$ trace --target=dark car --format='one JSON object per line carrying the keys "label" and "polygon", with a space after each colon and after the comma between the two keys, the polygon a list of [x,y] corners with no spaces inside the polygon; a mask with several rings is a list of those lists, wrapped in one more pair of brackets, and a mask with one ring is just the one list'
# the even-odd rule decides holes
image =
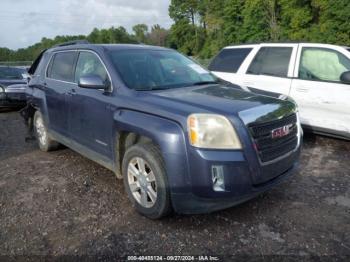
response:
{"label": "dark car", "polygon": [[0,108],[22,107],[26,105],[26,100],[27,72],[25,68],[4,66],[0,66]]}
{"label": "dark car", "polygon": [[188,58],[173,50],[158,47],[139,45],[100,45],[84,44],[77,42],[55,47],[42,53],[29,71],[33,75],[28,87],[28,104],[23,113],[27,123],[32,123],[40,148],[44,151],[54,150],[61,143],[113,171],[118,178],[123,178],[125,189],[132,203],[141,214],[153,219],[162,217],[172,211],[189,214],[209,212],[233,206],[252,198],[283,181],[294,172],[300,151],[302,134],[296,105],[291,102],[242,91],[222,84],[210,73]]}

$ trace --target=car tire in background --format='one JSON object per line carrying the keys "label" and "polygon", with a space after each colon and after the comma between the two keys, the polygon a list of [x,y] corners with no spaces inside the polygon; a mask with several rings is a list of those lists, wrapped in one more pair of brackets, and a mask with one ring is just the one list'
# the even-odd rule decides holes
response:
{"label": "car tire in background", "polygon": [[171,212],[172,209],[170,201],[170,191],[163,159],[160,151],[158,147],[150,142],[146,144],[137,144],[132,146],[127,150],[123,159],[122,168],[124,184],[126,190],[129,198],[133,205],[140,214],[152,219],[158,219],[167,215]]}
{"label": "car tire in background", "polygon": [[39,147],[42,151],[47,152],[55,150],[59,147],[59,143],[51,139],[48,132],[46,123],[45,122],[42,115],[39,111],[36,111],[34,115],[34,120],[33,125],[34,123],[34,130],[35,136],[37,139]]}

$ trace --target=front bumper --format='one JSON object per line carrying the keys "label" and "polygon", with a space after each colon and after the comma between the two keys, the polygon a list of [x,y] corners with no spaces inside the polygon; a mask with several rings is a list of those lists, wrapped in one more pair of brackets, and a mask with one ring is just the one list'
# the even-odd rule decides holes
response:
{"label": "front bumper", "polygon": [[299,163],[295,163],[292,168],[291,168],[279,176],[275,178],[264,184],[257,186],[252,186],[246,185],[246,192],[243,194],[230,197],[227,196],[222,198],[209,198],[199,197],[193,193],[181,194],[173,194],[172,197],[173,206],[174,210],[178,213],[185,214],[198,214],[209,213],[232,207],[238,205],[254,198],[266,191],[267,191],[281,183],[293,175],[297,168],[298,164]]}
{"label": "front bumper", "polygon": [[25,106],[26,102],[26,98],[25,94],[17,93],[6,93],[2,92],[1,94],[0,92],[0,106],[1,108],[20,107]]}
{"label": "front bumper", "polygon": [[[192,188],[186,192],[176,193],[172,193],[172,202],[174,210],[178,213],[187,214],[192,214],[209,213],[234,206],[249,200],[281,183],[289,177],[296,171],[301,148],[298,149],[286,157],[266,166],[262,166],[257,162],[249,161],[243,151],[216,151],[194,150],[189,154],[190,163],[194,163],[190,167],[191,180]],[[223,169],[225,184],[225,191],[215,191],[213,188],[212,175],[212,166],[221,166]]]}

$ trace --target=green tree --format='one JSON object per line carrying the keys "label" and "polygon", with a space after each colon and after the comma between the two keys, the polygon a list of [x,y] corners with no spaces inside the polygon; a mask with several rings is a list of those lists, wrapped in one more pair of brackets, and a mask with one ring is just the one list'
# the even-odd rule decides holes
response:
{"label": "green tree", "polygon": [[169,32],[169,31],[163,28],[159,25],[158,24],[153,26],[152,27],[151,31],[147,36],[147,42],[151,44],[151,45],[162,46],[166,46],[168,40]]}
{"label": "green tree", "polygon": [[192,25],[195,25],[195,22],[196,16],[199,10],[199,4],[200,0],[171,0],[171,2],[169,8],[169,16],[176,22],[181,21],[185,19],[187,19],[191,21]]}
{"label": "green tree", "polygon": [[242,31],[240,37],[239,35],[239,40],[243,42],[253,42],[266,41],[270,40],[270,34],[268,26],[269,22],[268,14],[266,6],[267,6],[267,0],[245,0],[244,10],[242,12],[243,18]]}
{"label": "green tree", "polygon": [[194,55],[195,53],[196,40],[195,37],[196,33],[195,30],[196,30],[194,25],[189,24],[187,20],[186,19],[182,19],[173,24],[170,30],[170,46],[188,55]]}
{"label": "green tree", "polygon": [[144,24],[138,24],[132,27],[133,31],[135,34],[136,40],[141,43],[146,43],[147,41],[148,26]]}
{"label": "green tree", "polygon": [[345,45],[350,45],[350,0],[335,0],[331,1],[327,0],[313,0],[312,3],[313,11],[314,15],[313,20],[318,23],[312,26],[312,36],[315,41],[325,42],[334,44]]}
{"label": "green tree", "polygon": [[311,42],[313,38],[310,34],[316,16],[313,12],[311,4],[311,0],[279,0],[281,12],[280,14],[281,20],[280,24],[282,33],[282,38],[286,40],[297,40],[295,41],[311,40]]}
{"label": "green tree", "polygon": [[225,45],[230,44],[236,44],[241,42],[242,38],[242,28],[244,20],[243,12],[244,8],[244,4],[245,0],[225,0],[222,17],[222,26],[223,30],[224,41],[223,41]]}

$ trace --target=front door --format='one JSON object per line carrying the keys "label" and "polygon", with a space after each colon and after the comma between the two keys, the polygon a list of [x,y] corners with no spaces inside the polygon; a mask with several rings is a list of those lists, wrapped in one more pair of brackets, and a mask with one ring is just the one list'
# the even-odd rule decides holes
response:
{"label": "front door", "polygon": [[334,49],[306,46],[301,47],[296,79],[293,80],[292,85],[291,96],[295,99],[299,106],[301,121],[304,125],[320,128],[335,130],[341,132],[350,132],[350,85],[341,83],[340,77],[343,72],[350,71],[350,58],[346,56],[344,48],[344,53]]}
{"label": "front door", "polygon": [[[81,88],[77,85],[70,90],[69,115],[69,128],[71,136],[73,140],[94,152],[109,158],[111,158],[113,154],[114,144],[112,140],[113,120],[113,111],[109,105],[112,103],[113,97],[111,93],[105,92],[105,90],[100,90]],[[78,83],[80,77],[88,75],[96,75],[101,77],[104,81],[108,81],[110,84],[110,78],[103,64],[98,55],[90,51],[80,51],[78,58],[75,75],[75,82]]]}

